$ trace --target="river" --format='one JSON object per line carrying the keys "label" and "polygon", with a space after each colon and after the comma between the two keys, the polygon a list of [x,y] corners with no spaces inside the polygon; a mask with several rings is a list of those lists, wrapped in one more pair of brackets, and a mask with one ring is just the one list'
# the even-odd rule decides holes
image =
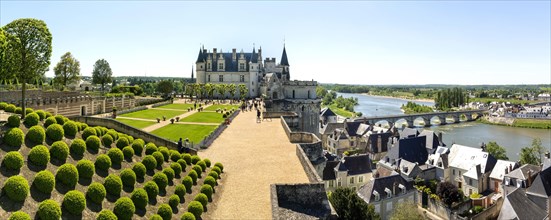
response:
{"label": "river", "polygon": [[[478,147],[482,142],[487,143],[491,141],[495,141],[506,149],[509,159],[514,161],[518,160],[521,147],[530,146],[534,138],[540,138],[544,147],[551,151],[551,129],[538,129],[522,128],[492,125],[485,124],[477,122],[463,122],[458,124],[450,124],[442,126],[433,126],[425,128],[417,128],[420,132],[424,129],[443,132],[443,140],[446,145],[450,146],[454,143],[474,147]],[[362,112],[363,116],[370,117],[376,116],[395,115],[403,114],[400,108],[402,104],[406,104],[408,100],[384,97],[373,96],[358,94],[337,93],[345,98],[352,97],[358,98],[359,105],[355,106],[355,111]],[[433,106],[434,102],[415,101],[416,103],[426,105]]]}

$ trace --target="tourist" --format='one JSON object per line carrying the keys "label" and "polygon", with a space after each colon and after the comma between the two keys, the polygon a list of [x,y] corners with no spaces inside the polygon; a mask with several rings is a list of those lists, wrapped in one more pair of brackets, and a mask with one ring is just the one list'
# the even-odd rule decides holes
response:
{"label": "tourist", "polygon": [[183,151],[182,139],[180,136],[178,143],[177,148],[178,146],[178,150],[181,154]]}
{"label": "tourist", "polygon": [[260,117],[261,113],[260,110],[257,109],[257,123],[260,123],[261,119],[260,121]]}

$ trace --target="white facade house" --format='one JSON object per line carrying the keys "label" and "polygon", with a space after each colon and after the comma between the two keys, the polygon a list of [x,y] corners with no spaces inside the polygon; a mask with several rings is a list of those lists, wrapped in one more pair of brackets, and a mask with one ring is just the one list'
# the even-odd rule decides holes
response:
{"label": "white facade house", "polygon": [[485,152],[480,148],[476,148],[455,144],[450,148],[449,159],[449,168],[451,171],[449,180],[460,189],[462,190],[466,197],[474,193],[481,193],[489,188],[489,176],[495,165],[497,160],[487,152]]}

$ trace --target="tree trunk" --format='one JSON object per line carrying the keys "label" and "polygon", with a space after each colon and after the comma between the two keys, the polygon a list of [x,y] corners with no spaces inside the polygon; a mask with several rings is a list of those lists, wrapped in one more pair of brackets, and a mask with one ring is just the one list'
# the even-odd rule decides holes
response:
{"label": "tree trunk", "polygon": [[26,105],[25,98],[26,88],[26,84],[25,80],[23,80],[22,85],[22,113],[21,112],[22,116],[22,119],[24,119],[26,115]]}

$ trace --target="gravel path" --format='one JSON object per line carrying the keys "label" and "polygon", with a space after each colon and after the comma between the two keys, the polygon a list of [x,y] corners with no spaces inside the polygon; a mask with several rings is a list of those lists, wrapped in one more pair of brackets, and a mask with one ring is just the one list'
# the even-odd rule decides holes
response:
{"label": "gravel path", "polygon": [[308,179],[296,155],[296,146],[290,143],[282,127],[279,119],[268,122],[256,123],[256,111],[241,112],[230,125],[214,142],[208,149],[199,152],[200,158],[208,158],[212,161],[221,162],[224,166],[225,178],[217,188],[214,198],[214,203],[209,206],[209,211],[203,214],[203,219],[271,219],[270,184],[279,183],[307,183]]}

